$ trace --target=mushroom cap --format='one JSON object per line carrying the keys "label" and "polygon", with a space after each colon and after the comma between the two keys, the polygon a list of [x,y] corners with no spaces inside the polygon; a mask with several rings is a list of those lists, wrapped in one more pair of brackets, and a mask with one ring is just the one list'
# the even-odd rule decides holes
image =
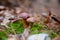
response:
{"label": "mushroom cap", "polygon": [[24,12],[24,13],[19,14],[19,18],[21,18],[26,19],[30,17],[30,15],[29,14]]}
{"label": "mushroom cap", "polygon": [[36,22],[37,21],[35,17],[30,17],[32,18],[28,18],[27,21],[28,22]]}

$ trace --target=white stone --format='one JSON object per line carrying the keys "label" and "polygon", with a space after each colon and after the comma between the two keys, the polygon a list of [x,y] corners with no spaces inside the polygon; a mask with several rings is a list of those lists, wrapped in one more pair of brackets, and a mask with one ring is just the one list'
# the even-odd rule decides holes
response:
{"label": "white stone", "polygon": [[51,38],[47,35],[49,34],[46,34],[42,33],[44,34],[39,34],[31,35],[26,39],[28,40],[51,40]]}

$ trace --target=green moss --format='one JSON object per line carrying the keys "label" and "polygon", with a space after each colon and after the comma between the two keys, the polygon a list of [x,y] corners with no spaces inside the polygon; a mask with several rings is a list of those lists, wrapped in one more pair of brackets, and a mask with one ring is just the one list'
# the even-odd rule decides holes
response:
{"label": "green moss", "polygon": [[[6,33],[5,32],[12,34],[14,34],[14,31],[13,33],[12,29],[17,33],[15,34],[19,34],[23,33],[24,29],[23,26],[23,22],[21,21],[16,21],[18,22],[10,23],[7,25],[11,28],[6,29],[4,32],[0,32],[0,39],[3,40],[4,40],[5,37],[6,39]],[[49,30],[45,25],[41,24],[34,23],[32,29],[31,27],[30,31],[31,29],[30,34],[34,34],[45,33],[49,34],[51,38],[53,38],[59,35],[60,35],[60,33],[57,33],[52,30]]]}
{"label": "green moss", "polygon": [[21,34],[22,33],[24,29],[23,28],[23,22],[21,21],[16,21],[18,22],[10,23],[7,25],[11,28],[9,28],[11,33],[13,33],[12,28],[17,34]]}
{"label": "green moss", "polygon": [[7,36],[5,32],[3,31],[1,31],[0,34],[0,40],[7,40]]}

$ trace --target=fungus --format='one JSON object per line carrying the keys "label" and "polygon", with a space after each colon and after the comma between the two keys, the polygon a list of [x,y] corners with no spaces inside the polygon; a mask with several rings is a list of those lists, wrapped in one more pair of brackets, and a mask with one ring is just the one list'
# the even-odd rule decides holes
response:
{"label": "fungus", "polygon": [[25,20],[31,16],[27,13],[24,12],[18,15],[20,19],[21,18],[22,18],[24,25],[23,23],[24,28],[27,28],[28,24],[27,26],[27,21]]}
{"label": "fungus", "polygon": [[33,23],[38,21],[36,19],[35,17],[30,17],[32,18],[28,18],[27,21],[28,22],[30,27],[32,27]]}
{"label": "fungus", "polygon": [[20,15],[19,13],[19,17],[25,19],[26,19],[30,17],[28,13],[21,13]]}

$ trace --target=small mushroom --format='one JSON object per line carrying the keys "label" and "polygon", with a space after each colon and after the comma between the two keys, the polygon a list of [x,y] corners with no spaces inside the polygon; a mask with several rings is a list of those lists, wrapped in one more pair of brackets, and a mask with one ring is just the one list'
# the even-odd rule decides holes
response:
{"label": "small mushroom", "polygon": [[24,13],[19,14],[19,17],[25,19],[29,18],[31,16],[29,14],[24,12]]}
{"label": "small mushroom", "polygon": [[28,22],[36,22],[36,18],[34,17],[30,17],[32,18],[28,18],[27,21]]}
{"label": "small mushroom", "polygon": [[32,18],[28,18],[27,21],[28,22],[30,27],[32,27],[33,23],[38,21],[37,20],[35,17],[30,17]]}
{"label": "small mushroom", "polygon": [[24,12],[20,14],[19,13],[18,17],[23,19],[23,21],[24,25],[23,23],[24,28],[27,28],[28,27],[26,19],[30,17],[30,15],[28,13]]}

